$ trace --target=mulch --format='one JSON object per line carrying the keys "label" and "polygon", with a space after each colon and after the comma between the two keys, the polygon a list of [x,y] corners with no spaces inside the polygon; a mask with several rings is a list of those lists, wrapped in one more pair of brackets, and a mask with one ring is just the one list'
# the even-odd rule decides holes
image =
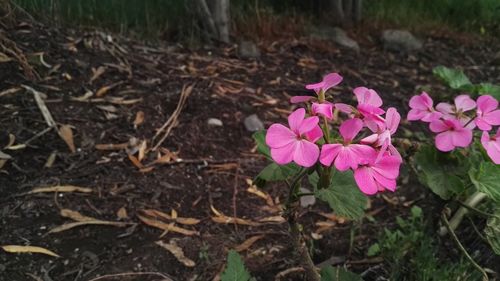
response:
{"label": "mulch", "polygon": [[[405,116],[409,97],[426,88],[431,95],[445,95],[447,91],[432,75],[432,68],[438,65],[462,68],[474,82],[500,83],[499,68],[489,64],[500,43],[485,38],[479,41],[458,39],[451,34],[424,34],[424,50],[410,54],[387,52],[382,47],[375,31],[353,34],[361,43],[360,54],[338,48],[334,43],[306,38],[278,38],[272,42],[260,42],[261,57],[257,59],[239,58],[236,46],[229,45],[191,50],[175,44],[149,44],[98,31],[48,27],[37,23],[19,22],[3,25],[0,42],[5,56],[0,64],[0,149],[12,157],[0,169],[0,244],[41,246],[60,255],[58,259],[44,255],[0,253],[0,280],[90,280],[101,275],[132,272],[151,272],[143,275],[122,275],[99,280],[163,280],[160,273],[175,280],[216,280],[223,269],[228,249],[238,247],[250,272],[260,280],[274,280],[275,276],[297,264],[290,246],[285,223],[279,220],[279,205],[286,193],[284,187],[274,183],[257,192],[250,181],[266,164],[266,160],[257,154],[251,133],[243,125],[244,118],[256,113],[267,127],[274,122],[283,122],[292,108],[287,99],[291,96],[305,93],[304,84],[320,80],[323,74],[334,71],[344,75],[344,82],[332,92],[335,98],[344,102],[353,102],[352,88],[362,85],[376,89],[384,100],[384,106],[396,106]],[[413,204],[429,204],[431,211],[443,204],[427,192],[407,172],[403,172],[399,192],[374,196],[367,212],[377,219],[353,223],[324,214],[330,212],[325,204],[320,202],[304,210],[301,220],[311,241],[315,262],[320,263],[326,260],[365,275],[366,280],[374,280],[372,267],[384,263],[378,258],[367,258],[366,251],[383,227],[393,227],[395,215],[405,215]],[[94,219],[124,223],[121,227],[104,225],[85,225],[53,233],[48,232],[80,218],[61,213],[66,209]],[[90,188],[92,192],[42,192],[26,194],[34,188],[67,185]],[[155,243],[160,240],[179,246],[195,266],[187,266],[170,252]],[[49,129],[30,88],[38,92],[56,124],[56,128]],[[142,219],[148,215],[170,231],[161,230]],[[299,269],[286,276],[281,280],[302,279]],[[158,131],[170,118],[168,134],[163,142],[159,142],[166,130]],[[211,118],[221,119],[223,126],[209,126],[206,121]],[[416,130],[405,122],[401,134]],[[151,210],[160,211],[165,218],[155,217]],[[187,234],[175,230],[172,226],[188,230]],[[191,219],[192,224],[185,224],[179,218]],[[185,106],[177,106],[184,94]],[[352,242],[349,235],[353,228],[355,235]],[[235,217],[242,219],[236,224],[231,223]],[[63,126],[66,133],[57,133]]]}

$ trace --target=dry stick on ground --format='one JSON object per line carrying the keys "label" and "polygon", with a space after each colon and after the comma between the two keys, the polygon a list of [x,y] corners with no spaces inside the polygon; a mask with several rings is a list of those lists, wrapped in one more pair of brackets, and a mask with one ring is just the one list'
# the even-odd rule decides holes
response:
{"label": "dry stick on ground", "polygon": [[146,275],[158,276],[164,278],[164,279],[160,281],[173,281],[173,279],[172,279],[166,275],[158,272],[129,272],[125,273],[111,274],[101,276],[90,280],[88,281],[95,281],[102,280],[108,278],[122,277],[129,276],[148,276]]}
{"label": "dry stick on ground", "polygon": [[41,112],[48,126],[57,130],[56,122],[54,120],[51,114],[41,96],[43,94],[29,86],[23,85],[20,86],[32,93],[37,104],[37,105]]}
{"label": "dry stick on ground", "polygon": [[[236,200],[238,192],[237,188],[238,186],[239,176],[240,166],[238,161],[236,168],[234,183],[233,188],[232,206],[233,208],[233,217],[236,218],[237,218],[237,202]],[[237,224],[234,224],[236,233],[238,231],[238,227]]]}
{"label": "dry stick on ground", "polygon": [[32,80],[39,80],[40,78],[38,73],[32,68],[23,52],[17,47],[16,43],[8,38],[2,33],[0,33],[0,50],[6,54],[14,57],[17,62],[21,67],[27,79]]}
{"label": "dry stick on ground", "polygon": [[184,85],[182,89],[179,101],[176,108],[172,114],[169,118],[164,124],[157,132],[153,138],[153,143],[159,135],[163,133],[163,135],[160,140],[156,143],[152,149],[155,152],[158,148],[169,135],[172,129],[176,126],[177,120],[185,104],[195,85],[195,84],[188,86]]}

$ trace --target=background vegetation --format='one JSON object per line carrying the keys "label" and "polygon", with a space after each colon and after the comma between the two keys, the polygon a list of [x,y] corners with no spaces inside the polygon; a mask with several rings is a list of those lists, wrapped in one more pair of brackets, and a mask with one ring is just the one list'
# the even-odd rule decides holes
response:
{"label": "background vegetation", "polygon": [[[83,1],[61,0],[13,0],[18,5],[41,20],[49,20],[61,25],[95,26],[121,33],[133,34],[143,37],[174,40],[195,39],[200,37],[199,23],[192,14],[189,6],[191,1],[179,0],[125,0],[89,0]],[[366,0],[363,7],[364,21],[371,24],[396,25],[414,30],[436,26],[444,26],[456,30],[495,35],[500,34],[500,0],[426,0],[412,1],[390,0]],[[271,32],[275,29],[281,30],[289,23],[293,26],[304,26],[310,23],[331,22],[333,15],[328,13],[329,1],[323,0],[306,1],[292,0],[273,1],[269,0],[231,0],[231,14],[233,21],[233,31],[255,34],[255,27],[264,32]]]}

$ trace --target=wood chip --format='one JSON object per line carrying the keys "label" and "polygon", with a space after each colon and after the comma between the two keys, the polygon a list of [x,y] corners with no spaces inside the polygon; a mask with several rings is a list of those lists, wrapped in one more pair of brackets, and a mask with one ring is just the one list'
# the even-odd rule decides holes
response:
{"label": "wood chip", "polygon": [[235,224],[253,226],[257,226],[261,225],[260,223],[245,219],[234,217],[229,217],[223,214],[218,211],[212,206],[211,207],[212,211],[214,212],[215,216],[211,217],[212,221],[217,222],[215,223],[230,224]]}
{"label": "wood chip", "polygon": [[120,150],[128,148],[129,144],[129,142],[124,142],[126,143],[112,144],[97,144],[95,145],[95,149],[100,150]]}
{"label": "wood chip", "polygon": [[69,193],[74,192],[89,193],[93,192],[93,189],[84,187],[80,187],[71,185],[61,185],[61,186],[41,187],[40,187],[35,188],[26,194],[45,193],[58,192]]}
{"label": "wood chip", "polygon": [[136,128],[144,122],[144,120],[145,116],[143,111],[138,111],[136,114],[134,121],[133,120],[134,129],[138,129]]}
{"label": "wood chip", "polygon": [[34,246],[30,246],[10,245],[6,245],[4,246],[0,246],[4,251],[11,253],[38,253],[47,255],[55,257],[60,257],[59,255],[47,249],[40,247]]}
{"label": "wood chip", "polygon": [[185,256],[182,248],[178,246],[175,242],[176,241],[172,239],[168,244],[160,240],[161,241],[157,241],[154,243],[172,253],[176,259],[187,267],[193,267],[196,265],[194,261],[190,259]]}
{"label": "wood chip", "polygon": [[117,212],[117,217],[120,219],[127,219],[129,218],[126,210],[125,207],[121,207]]}

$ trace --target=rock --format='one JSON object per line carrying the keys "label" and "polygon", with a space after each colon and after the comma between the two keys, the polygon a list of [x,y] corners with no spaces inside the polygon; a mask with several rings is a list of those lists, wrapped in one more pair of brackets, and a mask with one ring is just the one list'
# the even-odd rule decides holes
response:
{"label": "rock", "polygon": [[264,125],[257,115],[256,114],[252,114],[244,119],[244,125],[247,131],[251,132],[255,132],[264,129]]}
{"label": "rock", "polygon": [[422,48],[423,46],[422,42],[415,37],[409,32],[405,30],[384,30],[381,38],[384,45],[384,49],[395,51],[404,52],[408,52],[418,50]]}
{"label": "rock", "polygon": [[207,124],[210,126],[219,126],[219,127],[223,126],[223,122],[219,119],[215,118],[210,118],[207,120]]}
{"label": "rock", "polygon": [[254,42],[250,41],[242,41],[238,46],[238,55],[243,58],[259,58],[260,56],[260,52],[257,46]]}
{"label": "rock", "polygon": [[[302,207],[305,207],[310,206],[315,204],[316,200],[314,195],[306,195],[300,197],[300,203]],[[302,193],[311,193],[311,191],[309,189],[303,188],[301,186],[300,191]]]}
{"label": "rock", "polygon": [[353,50],[359,53],[360,49],[359,44],[354,40],[348,36],[346,32],[342,29],[338,27],[322,27],[315,31],[314,31],[312,36],[321,39],[326,40],[330,40],[334,42],[340,46],[344,48]]}

